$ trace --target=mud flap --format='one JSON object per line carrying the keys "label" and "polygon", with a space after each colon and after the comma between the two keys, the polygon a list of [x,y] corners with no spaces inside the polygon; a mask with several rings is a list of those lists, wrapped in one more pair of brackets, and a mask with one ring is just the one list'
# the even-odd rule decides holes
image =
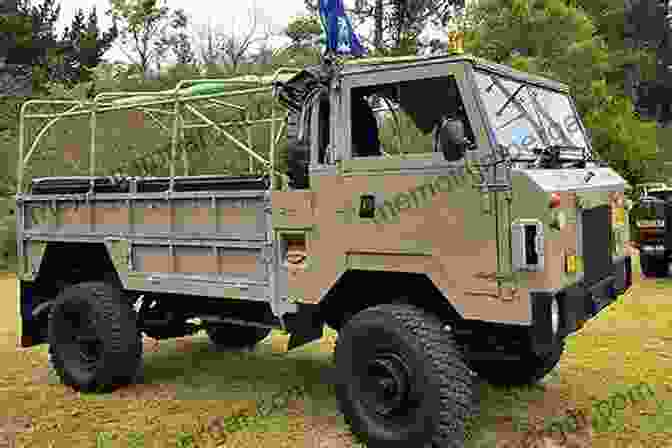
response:
{"label": "mud flap", "polygon": [[551,305],[555,295],[553,291],[545,290],[539,291],[531,291],[530,295],[532,306],[532,325],[530,328],[531,345],[534,352],[540,356],[551,351],[554,345],[557,341],[552,332],[551,313]]}
{"label": "mud flap", "polygon": [[20,346],[25,348],[44,343],[47,341],[47,318],[48,312],[43,311],[38,314],[34,312],[38,307],[38,298],[33,295],[33,282],[20,281],[19,292],[20,296],[21,331],[20,340]]}
{"label": "mud flap", "polygon": [[323,329],[324,323],[321,317],[318,305],[298,303],[298,313],[291,313],[284,316],[285,323],[290,334],[287,350],[288,351],[313,341],[319,339],[323,336]]}

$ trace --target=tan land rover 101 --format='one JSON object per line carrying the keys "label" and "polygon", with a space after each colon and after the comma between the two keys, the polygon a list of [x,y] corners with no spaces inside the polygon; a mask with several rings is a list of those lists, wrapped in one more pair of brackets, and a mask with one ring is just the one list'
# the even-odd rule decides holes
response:
{"label": "tan land rover 101", "polygon": [[[473,373],[498,386],[535,383],[552,370],[564,352],[564,340],[632,286],[631,259],[623,250],[629,234],[624,204],[624,179],[596,156],[566,85],[466,55],[331,61],[301,70],[280,70],[269,78],[181,81],[171,92],[101,93],[90,102],[62,101],[71,109],[58,113],[38,113],[55,102],[30,100],[21,107],[17,207],[17,228],[23,348],[48,342],[51,362],[64,384],[83,391],[105,391],[136,380],[141,364],[141,334],[156,338],[182,337],[203,328],[218,347],[252,347],[276,328],[290,332],[288,350],[322,337],[324,323],[339,332],[334,356],[336,401],[354,433],[373,447],[462,446],[471,405]],[[106,176],[95,166],[97,128],[108,111],[134,110],[152,117],[163,106],[173,125],[164,127],[172,139],[169,177]],[[25,121],[31,117],[56,120],[78,116],[90,117],[91,141],[88,176],[24,179],[24,169],[37,143],[24,155]],[[264,175],[230,176],[175,176],[175,163],[183,128],[211,127],[264,167]],[[211,118],[204,105],[245,109],[231,100],[271,91],[287,114],[232,123]],[[270,157],[264,158],[232,128],[270,124]],[[286,137],[288,173],[278,173],[275,147]]]}

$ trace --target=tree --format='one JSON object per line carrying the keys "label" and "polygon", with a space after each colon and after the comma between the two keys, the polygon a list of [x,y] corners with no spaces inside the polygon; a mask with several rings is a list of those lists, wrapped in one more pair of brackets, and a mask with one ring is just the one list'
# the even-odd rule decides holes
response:
{"label": "tree", "polygon": [[60,13],[60,5],[55,4],[55,0],[45,0],[38,6],[31,5],[30,0],[19,0],[16,6],[17,13],[0,17],[0,28],[6,50],[6,63],[13,65],[10,75],[13,81],[19,78],[31,79],[33,92],[37,92],[43,89],[46,82],[57,77],[60,69],[58,62],[59,53],[62,53],[64,45],[57,41],[55,33],[55,24]]}
{"label": "tree", "polygon": [[267,41],[272,35],[268,22],[264,21],[260,9],[253,7],[248,10],[249,24],[246,31],[240,32],[235,29],[235,22],[232,17],[232,24],[230,32],[223,35],[220,43],[226,63],[231,73],[237,73],[239,66],[249,55],[254,45]]}
{"label": "tree", "polygon": [[657,44],[642,38],[633,21],[627,3],[622,0],[576,0],[577,6],[583,9],[591,18],[595,26],[597,35],[601,36],[609,49],[609,69],[606,74],[610,91],[617,95],[626,94],[636,101],[637,97],[635,93],[636,86],[644,79],[652,79],[655,75],[655,49]]}
{"label": "tree", "polygon": [[[354,9],[345,9],[353,21],[353,26],[358,29],[367,28],[372,30],[369,36],[362,36],[363,42],[373,47],[377,53],[405,54],[416,53],[429,43],[419,41],[422,32],[429,23],[440,23],[444,25],[457,11],[464,6],[464,0],[356,0]],[[313,14],[318,14],[318,0],[305,0],[305,4],[308,11]]]}
{"label": "tree", "polygon": [[163,40],[171,24],[170,17],[170,9],[166,6],[159,6],[157,0],[111,0],[111,8],[106,13],[112,17],[115,26],[120,25],[119,30],[121,41],[124,46],[130,46],[132,51],[128,52],[122,47],[121,49],[130,60],[139,65],[144,76],[148,76],[151,63],[154,62],[160,66],[161,60],[167,49]]}
{"label": "tree", "polygon": [[219,41],[218,32],[210,22],[206,25],[196,25],[194,32],[194,39],[196,56],[202,65],[206,67],[212,67],[223,59],[222,55],[222,51],[219,46]]}
{"label": "tree", "polygon": [[190,36],[185,31],[189,22],[187,17],[183,10],[177,10],[174,14],[172,28],[179,31],[170,37],[169,44],[178,64],[193,64],[195,61],[195,56],[192,48]]}
{"label": "tree", "polygon": [[263,15],[260,9],[252,7],[248,10],[248,23],[238,27],[236,22],[232,17],[231,26],[227,31],[222,25],[215,27],[210,24],[197,26],[194,33],[195,39],[195,49],[202,64],[211,71],[218,64],[223,64],[229,74],[237,73],[242,63],[254,59],[252,54],[255,47],[264,45],[274,33],[271,29],[269,21]]}
{"label": "tree", "polygon": [[65,54],[65,80],[70,83],[87,82],[92,80],[90,70],[102,62],[102,58],[105,52],[109,50],[119,33],[115,24],[107,31],[101,32],[98,23],[96,8],[95,7],[90,11],[86,23],[83,9],[78,9],[72,21],[71,25],[64,30],[62,40],[72,43],[72,49]]}
{"label": "tree", "polygon": [[297,17],[291,20],[284,31],[284,35],[291,40],[291,47],[296,49],[314,46],[319,42],[322,36],[323,32],[321,23],[319,19],[316,15],[306,15]]}
{"label": "tree", "polygon": [[88,79],[87,68],[93,67],[100,62],[102,55],[110,46],[117,34],[114,28],[103,33],[99,31],[95,8],[90,12],[87,22],[81,9],[75,14],[71,27],[67,27],[60,40],[56,35],[55,25],[60,14],[60,6],[53,0],[43,0],[42,4],[36,6],[31,4],[29,0],[22,0],[17,6],[17,14],[0,18],[0,29],[8,30],[12,36],[8,39],[5,32],[5,39],[10,48],[8,63],[13,64],[14,78],[20,77],[19,71],[23,71],[25,76],[33,78],[33,87],[38,90],[45,88],[47,82],[67,82],[72,83]]}

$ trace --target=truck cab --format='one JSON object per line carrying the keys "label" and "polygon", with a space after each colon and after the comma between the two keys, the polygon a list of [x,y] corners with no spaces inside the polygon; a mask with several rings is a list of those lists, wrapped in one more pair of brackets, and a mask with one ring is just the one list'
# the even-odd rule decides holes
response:
{"label": "truck cab", "polygon": [[[297,112],[289,130],[289,161],[292,191],[276,193],[296,205],[293,218],[274,208],[274,225],[279,232],[292,232],[304,255],[301,268],[288,277],[287,294],[316,301],[329,298],[324,284],[334,285],[355,273],[398,271],[426,275],[462,319],[523,326],[541,322],[543,317],[534,315],[558,300],[564,313],[560,335],[576,331],[586,317],[574,317],[590,296],[605,296],[590,309],[601,308],[613,293],[630,287],[630,260],[623,251],[628,234],[624,179],[597,157],[566,85],[465,55],[452,57],[379,59],[346,65],[334,76],[320,78],[320,72],[304,71],[286,84],[284,103]],[[320,93],[305,101],[290,95],[314,84]],[[446,123],[459,123],[458,138],[445,137]],[[299,214],[300,204],[309,197],[312,210]],[[344,235],[337,241],[328,235]],[[545,329],[546,340],[554,340]]]}

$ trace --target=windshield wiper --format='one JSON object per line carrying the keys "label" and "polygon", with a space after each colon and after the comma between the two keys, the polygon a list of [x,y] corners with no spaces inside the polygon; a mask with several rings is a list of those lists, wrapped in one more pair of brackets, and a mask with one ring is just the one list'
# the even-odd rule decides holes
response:
{"label": "windshield wiper", "polygon": [[584,147],[565,145],[558,145],[554,144],[541,148],[537,147],[532,149],[535,154],[546,155],[554,155],[558,154],[559,155],[561,151],[565,150],[574,151],[581,151],[582,156],[585,149]]}
{"label": "windshield wiper", "polygon": [[502,106],[496,113],[495,115],[499,117],[508,106],[515,98],[516,96],[522,89],[526,85],[522,84],[516,90],[507,100]]}
{"label": "windshield wiper", "polygon": [[[602,167],[607,166],[603,161],[595,158],[591,152],[584,147],[565,145],[550,145],[544,148],[533,148],[532,152],[538,156],[534,165],[548,167],[555,167],[564,163],[574,163],[571,167],[580,168],[585,168],[586,163],[591,162],[597,163],[598,166]],[[576,152],[581,151],[580,159],[573,157],[561,157],[563,149]]]}

